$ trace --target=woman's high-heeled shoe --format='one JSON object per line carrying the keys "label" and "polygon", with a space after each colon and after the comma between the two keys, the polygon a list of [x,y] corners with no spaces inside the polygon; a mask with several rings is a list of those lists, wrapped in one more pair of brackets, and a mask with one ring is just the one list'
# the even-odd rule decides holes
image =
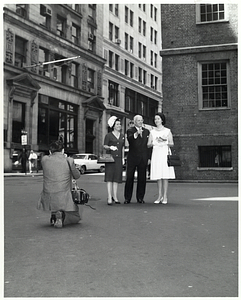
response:
{"label": "woman's high-heeled shoe", "polygon": [[112,196],[112,201],[116,204],[122,204],[118,201],[116,201]]}
{"label": "woman's high-heeled shoe", "polygon": [[162,196],[160,200],[159,197],[155,202],[154,200],[154,204],[158,204],[162,203],[163,199],[163,198]]}
{"label": "woman's high-heeled shoe", "polygon": [[109,202],[107,197],[107,205],[112,205],[112,202]]}
{"label": "woman's high-heeled shoe", "polygon": [[167,203],[167,198],[161,202],[162,204],[166,205]]}

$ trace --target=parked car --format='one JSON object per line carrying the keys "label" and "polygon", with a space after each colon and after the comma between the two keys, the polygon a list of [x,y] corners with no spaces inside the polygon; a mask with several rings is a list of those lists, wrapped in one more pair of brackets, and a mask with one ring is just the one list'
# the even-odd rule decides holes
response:
{"label": "parked car", "polygon": [[83,174],[87,171],[95,171],[104,172],[105,168],[105,164],[97,163],[97,159],[98,159],[97,155],[89,153],[82,153],[78,154],[74,154],[72,157],[73,157],[76,168],[80,171],[81,174]]}

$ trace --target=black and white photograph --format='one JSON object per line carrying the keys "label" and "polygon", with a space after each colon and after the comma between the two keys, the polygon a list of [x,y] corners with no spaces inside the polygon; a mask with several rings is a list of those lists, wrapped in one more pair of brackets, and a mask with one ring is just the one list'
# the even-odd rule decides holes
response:
{"label": "black and white photograph", "polygon": [[106,3],[74,2],[70,4],[52,1],[18,3],[9,1],[2,5],[2,116],[0,164],[2,171],[2,298],[103,298],[182,298],[204,298],[239,297],[239,148],[238,131],[239,127],[238,84],[238,19],[240,8],[238,1],[165,1],[158,2]]}

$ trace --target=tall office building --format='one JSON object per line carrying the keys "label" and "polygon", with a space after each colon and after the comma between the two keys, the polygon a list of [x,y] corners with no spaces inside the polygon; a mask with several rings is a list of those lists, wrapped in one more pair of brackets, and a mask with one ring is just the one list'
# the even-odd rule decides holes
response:
{"label": "tall office building", "polygon": [[87,152],[98,154],[102,148],[104,136],[107,132],[107,120],[109,116],[114,114],[122,119],[124,132],[130,119],[137,113],[143,114],[146,125],[151,125],[154,112],[162,106],[161,79],[161,59],[158,55],[158,51],[161,46],[160,25],[160,5],[84,4],[5,4],[4,8],[4,171],[21,171],[21,166],[14,163],[32,149],[40,155],[48,153],[49,143],[60,136],[64,139],[66,153],[70,155],[74,153]]}
{"label": "tall office building", "polygon": [[123,120],[123,128],[126,130],[130,121],[136,113],[143,116],[146,126],[153,125],[152,119],[156,111],[161,110],[162,106],[162,75],[161,58],[158,53],[161,48],[161,16],[159,4],[102,4],[103,14],[103,56],[106,60],[103,77],[103,97],[106,108],[103,121],[103,129],[105,132],[108,116],[115,115],[119,117]]}

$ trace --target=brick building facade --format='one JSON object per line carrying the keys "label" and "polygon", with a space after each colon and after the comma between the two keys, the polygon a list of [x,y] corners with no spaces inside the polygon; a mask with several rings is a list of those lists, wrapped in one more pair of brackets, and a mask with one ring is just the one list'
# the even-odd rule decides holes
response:
{"label": "brick building facade", "polygon": [[176,152],[181,155],[182,167],[176,169],[177,178],[185,180],[207,180],[236,181],[238,177],[238,92],[237,83],[238,79],[237,60],[238,12],[237,4],[227,4],[223,5],[215,4],[162,4],[161,8],[162,30],[162,49],[159,53],[162,57],[163,77],[163,111],[167,118],[167,127],[171,128],[173,133]]}

